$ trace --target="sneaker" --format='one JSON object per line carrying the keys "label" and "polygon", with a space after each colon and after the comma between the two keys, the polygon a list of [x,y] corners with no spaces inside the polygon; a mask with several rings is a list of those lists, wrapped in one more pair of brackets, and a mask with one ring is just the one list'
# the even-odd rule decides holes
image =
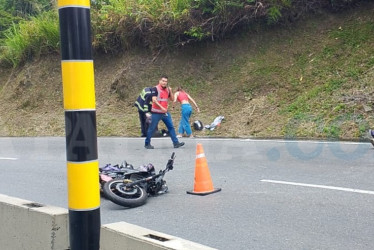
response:
{"label": "sneaker", "polygon": [[178,148],[183,146],[185,143],[183,142],[179,142],[174,144],[174,148]]}
{"label": "sneaker", "polygon": [[370,139],[371,144],[374,146],[374,139]]}
{"label": "sneaker", "polygon": [[175,137],[180,138],[183,136],[179,134]]}
{"label": "sneaker", "polygon": [[146,147],[144,148],[149,149],[154,149],[154,146],[153,146],[149,144],[144,146]]}

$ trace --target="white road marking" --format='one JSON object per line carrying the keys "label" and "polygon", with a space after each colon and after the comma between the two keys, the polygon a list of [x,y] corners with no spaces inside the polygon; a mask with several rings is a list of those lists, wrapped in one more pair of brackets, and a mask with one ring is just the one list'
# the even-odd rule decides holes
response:
{"label": "white road marking", "polygon": [[290,182],[271,180],[261,180],[261,182],[266,182],[280,184],[292,185],[297,186],[301,186],[317,188],[328,189],[341,191],[358,193],[367,194],[374,194],[374,191],[365,190],[355,189],[350,188],[338,187],[322,185],[309,184],[303,183]]}
{"label": "white road marking", "polygon": [[0,160],[17,160],[17,158],[1,157],[0,156]]}

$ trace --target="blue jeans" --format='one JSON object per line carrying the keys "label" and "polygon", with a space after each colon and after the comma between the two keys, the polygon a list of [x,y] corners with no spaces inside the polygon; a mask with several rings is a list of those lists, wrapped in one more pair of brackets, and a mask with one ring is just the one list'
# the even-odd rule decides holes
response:
{"label": "blue jeans", "polygon": [[192,114],[192,106],[189,104],[182,104],[181,107],[181,118],[178,131],[180,135],[181,134],[184,134],[185,131],[188,137],[189,136],[193,133],[192,132],[189,120]]}
{"label": "blue jeans", "polygon": [[158,124],[160,120],[162,120],[166,126],[169,132],[169,134],[174,145],[175,144],[179,143],[179,142],[176,136],[174,127],[171,116],[169,112],[166,113],[152,113],[152,119],[151,124],[150,124],[148,129],[147,134],[145,141],[145,145],[149,145],[150,144],[152,135]]}

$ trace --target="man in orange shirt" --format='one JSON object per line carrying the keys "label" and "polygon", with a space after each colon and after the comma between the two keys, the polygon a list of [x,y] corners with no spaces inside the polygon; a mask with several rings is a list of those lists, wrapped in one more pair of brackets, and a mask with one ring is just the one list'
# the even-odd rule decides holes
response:
{"label": "man in orange shirt", "polygon": [[173,101],[173,96],[172,89],[166,85],[168,85],[168,76],[162,76],[159,81],[158,85],[156,87],[156,94],[152,98],[153,103],[151,108],[152,120],[147,132],[147,135],[145,141],[145,149],[154,149],[154,147],[150,144],[152,135],[158,124],[161,119],[166,126],[174,146],[174,148],[178,148],[184,145],[184,142],[179,142],[177,137],[175,131],[171,116],[168,110],[168,100]]}

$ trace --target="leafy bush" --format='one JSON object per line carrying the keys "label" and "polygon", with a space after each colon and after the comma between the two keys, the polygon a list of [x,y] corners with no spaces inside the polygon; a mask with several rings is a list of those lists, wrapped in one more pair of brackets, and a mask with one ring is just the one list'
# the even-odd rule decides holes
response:
{"label": "leafy bush", "polygon": [[22,18],[14,16],[13,16],[9,13],[4,10],[1,10],[0,8],[0,39],[4,38],[3,32],[7,29],[12,26],[13,23],[17,23],[22,20]]}
{"label": "leafy bush", "polygon": [[[298,1],[286,0],[266,0],[262,1],[252,0],[97,0],[92,3],[91,20],[93,35],[93,49],[102,52],[117,52],[138,46],[150,49],[155,52],[171,47],[183,46],[189,43],[220,39],[229,36],[234,33],[257,22],[265,21],[264,23],[273,24],[286,20],[293,20],[307,12],[326,7],[334,10],[348,6],[360,0],[302,0]],[[57,50],[58,44],[58,21],[56,11],[44,12],[52,7],[49,0],[3,0],[0,4],[0,18],[3,30],[13,23],[12,27],[6,32],[5,39],[1,42],[2,48],[0,59],[10,62],[14,66],[31,57]],[[10,11],[15,15],[20,12],[26,15],[36,15],[42,11],[41,15],[28,21],[23,21],[18,24],[14,17],[2,12],[1,9]]]}
{"label": "leafy bush", "polygon": [[28,59],[52,52],[57,52],[59,49],[59,32],[57,20],[57,13],[54,11],[48,11],[37,17],[33,17],[30,21],[22,21],[17,25],[15,24],[9,29],[5,33],[4,47],[1,54],[1,60],[11,65],[16,66]]}
{"label": "leafy bush", "polygon": [[51,10],[53,1],[45,0],[4,0],[0,1],[0,8],[9,13],[13,16],[18,16],[26,18],[30,16],[35,16],[40,14],[43,12]]}
{"label": "leafy bush", "polygon": [[209,40],[216,40],[228,36],[237,30],[264,19],[268,24],[274,24],[283,20],[295,19],[307,12],[314,11],[320,8],[332,8],[346,6],[359,0],[307,0],[298,1],[286,0],[266,0],[262,1],[250,0],[174,0],[170,1],[160,0],[109,0],[107,5],[101,2],[95,9],[93,17],[94,31],[94,48],[107,52],[114,52],[120,49],[126,49],[136,46],[146,47],[156,51],[172,46],[182,46],[188,43]]}
{"label": "leafy bush", "polygon": [[92,18],[93,38],[93,44],[95,49],[106,52],[117,51],[121,49],[127,49],[131,47],[138,46],[153,48],[162,48],[175,42],[177,36],[184,35],[185,28],[184,23],[187,19],[190,7],[190,0],[176,0],[172,1],[154,0],[110,0],[107,5],[103,4],[93,10]]}

